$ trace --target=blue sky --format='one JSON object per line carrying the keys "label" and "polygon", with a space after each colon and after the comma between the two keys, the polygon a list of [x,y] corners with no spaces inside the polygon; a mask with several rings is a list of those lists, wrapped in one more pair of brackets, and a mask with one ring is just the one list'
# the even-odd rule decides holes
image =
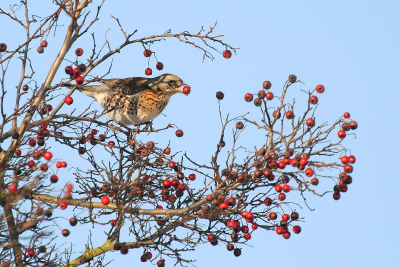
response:
{"label": "blue sky", "polygon": [[[207,28],[218,21],[216,33],[225,35],[224,40],[234,47],[239,47],[238,53],[228,60],[215,53],[216,60],[202,62],[202,55],[200,51],[171,39],[151,46],[165,66],[164,71],[176,74],[193,87],[190,96],[174,96],[165,112],[166,117],[160,116],[154,124],[160,126],[170,122],[178,124],[185,132],[184,138],[178,140],[174,135],[174,131],[165,132],[160,136],[143,136],[144,140],[148,138],[165,145],[169,138],[176,150],[189,150],[196,151],[194,158],[207,163],[218,139],[219,124],[218,109],[215,92],[221,90],[226,94],[221,104],[223,112],[235,116],[250,112],[250,116],[257,116],[257,111],[254,106],[243,101],[243,97],[246,92],[256,93],[265,79],[273,83],[272,92],[278,93],[289,75],[293,73],[304,83],[291,91],[289,97],[301,99],[300,89],[312,89],[318,84],[325,84],[326,92],[319,96],[321,121],[326,120],[332,122],[347,110],[360,125],[355,136],[348,136],[344,143],[357,158],[353,175],[354,182],[340,201],[333,201],[330,195],[323,198],[309,196],[309,200],[315,211],[311,212],[304,206],[300,213],[305,217],[302,233],[287,240],[273,233],[257,230],[249,244],[254,247],[243,248],[241,257],[236,258],[222,246],[214,247],[205,243],[191,257],[197,259],[196,266],[271,266],[279,264],[302,266],[385,266],[397,262],[398,242],[400,231],[395,223],[400,219],[399,214],[397,190],[400,186],[399,178],[395,168],[397,157],[397,142],[396,135],[399,130],[397,120],[399,92],[398,79],[399,75],[400,19],[398,15],[400,3],[395,1],[186,1],[107,1],[102,12],[103,18],[97,23],[95,30],[98,41],[102,40],[107,29],[111,28],[108,37],[113,46],[122,41],[120,31],[108,14],[118,17],[128,32],[138,29],[137,37],[161,33],[169,29],[178,33],[185,30],[196,32],[203,26]],[[142,54],[142,48],[138,45],[124,51],[115,57],[110,77],[143,76],[148,63]],[[133,251],[126,256],[113,253],[117,258],[112,267],[137,261],[138,266],[151,266],[139,262],[140,253]],[[0,27],[0,41],[15,35],[10,27]],[[38,67],[38,76],[43,75],[52,60],[43,60]],[[61,41],[56,38],[49,38],[49,55],[39,55],[51,59],[54,54],[52,44]],[[246,134],[242,143],[251,147],[256,145],[256,138]],[[76,46],[90,46],[90,36],[77,42]],[[76,92],[74,96],[81,103],[91,103]],[[98,75],[107,69],[108,65],[92,73]],[[79,238],[79,231],[71,234],[71,238]],[[60,33],[66,28],[59,28]],[[8,6],[2,2],[1,7]]]}

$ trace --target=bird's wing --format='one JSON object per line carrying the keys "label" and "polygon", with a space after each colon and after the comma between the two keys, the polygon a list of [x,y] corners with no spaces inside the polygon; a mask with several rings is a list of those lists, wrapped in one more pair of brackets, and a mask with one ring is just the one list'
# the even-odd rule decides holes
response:
{"label": "bird's wing", "polygon": [[146,89],[151,89],[148,85],[148,80],[147,78],[139,77],[129,77],[131,78],[115,79],[105,79],[98,81],[106,85],[113,91],[121,92],[126,95],[134,95]]}

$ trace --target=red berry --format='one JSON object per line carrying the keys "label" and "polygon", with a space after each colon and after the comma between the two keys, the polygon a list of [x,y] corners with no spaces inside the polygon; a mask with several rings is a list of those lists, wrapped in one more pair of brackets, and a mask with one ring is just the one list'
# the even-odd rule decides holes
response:
{"label": "red berry", "polygon": [[68,206],[69,205],[65,202],[61,202],[60,201],[59,206],[62,210],[65,210]]}
{"label": "red berry", "polygon": [[282,236],[286,239],[289,239],[291,235],[292,234],[288,231],[284,231]]}
{"label": "red berry", "polygon": [[69,96],[65,97],[65,101],[64,99],[65,104],[70,105],[73,103],[73,98]]}
{"label": "red berry", "polygon": [[47,164],[43,164],[40,166],[40,170],[44,172],[46,172],[48,169],[48,165]]}
{"label": "red berry", "polygon": [[341,158],[341,162],[344,164],[349,163],[349,157],[346,156],[342,156]]}
{"label": "red berry", "polygon": [[163,184],[163,186],[167,188],[171,186],[171,181],[169,179],[165,179],[162,184]]}
{"label": "red berry", "polygon": [[188,95],[190,93],[191,89],[189,86],[184,86],[184,87],[182,91],[184,94]]}
{"label": "red berry", "polygon": [[292,74],[290,76],[289,74],[288,80],[289,82],[294,83],[298,80],[297,79],[296,75]]}
{"label": "red berry", "polygon": [[224,210],[226,210],[228,207],[228,203],[226,202],[221,202],[219,205],[219,209]]}
{"label": "red berry", "polygon": [[35,166],[35,162],[32,160],[31,160],[27,162],[27,164],[29,168],[33,168]]}
{"label": "red berry", "polygon": [[283,214],[282,216],[282,220],[287,221],[291,218],[290,217],[288,214]]}
{"label": "red berry", "polygon": [[150,259],[152,258],[152,253],[148,251],[148,252],[145,253],[145,254],[149,260]]}
{"label": "red berry", "polygon": [[63,229],[62,231],[62,235],[65,237],[69,236],[70,235],[70,231],[67,229]]}
{"label": "red berry", "polygon": [[272,92],[268,92],[266,95],[267,100],[272,100],[274,98],[274,94]]}
{"label": "red berry", "polygon": [[220,100],[222,100],[224,97],[224,93],[220,91],[219,90],[216,94],[216,98]]}
{"label": "red berry", "polygon": [[21,150],[17,149],[18,150],[15,150],[14,154],[19,157],[21,154],[22,153]]}
{"label": "red berry", "polygon": [[296,116],[294,116],[294,112],[292,111],[287,111],[286,114],[286,118],[288,119],[292,119]]}
{"label": "red berry", "polygon": [[318,93],[323,93],[325,91],[325,87],[322,85],[317,85],[315,89]]}
{"label": "red berry", "polygon": [[114,227],[117,225],[117,221],[115,220],[111,220],[110,223],[111,226]]}
{"label": "red berry", "polygon": [[71,75],[73,74],[73,70],[72,66],[69,66],[65,67],[65,70],[66,74]]}
{"label": "red berry", "polygon": [[169,155],[171,153],[171,149],[168,147],[164,149],[164,154]]}
{"label": "red berry", "polygon": [[357,161],[356,160],[355,156],[351,155],[349,157],[349,161],[352,165],[353,164]]}
{"label": "red berry", "polygon": [[282,234],[284,231],[284,229],[280,227],[278,227],[276,228],[276,232],[278,235],[282,235]]}
{"label": "red berry", "polygon": [[286,195],[284,193],[280,193],[278,196],[278,198],[280,201],[284,201],[286,199]]}
{"label": "red berry", "polygon": [[76,77],[79,76],[81,73],[81,69],[77,67],[77,68],[74,69],[72,74],[74,74],[72,75]]}
{"label": "red berry", "polygon": [[308,167],[305,171],[305,175],[308,177],[311,177],[314,173],[313,169],[309,168]]}
{"label": "red berry", "polygon": [[152,75],[152,69],[150,68],[146,68],[145,70],[145,74],[148,75]]}
{"label": "red berry", "polygon": [[179,129],[178,129],[175,134],[176,134],[177,137],[182,137],[183,135],[183,131]]}
{"label": "red berry", "polygon": [[27,85],[23,85],[22,90],[26,92],[27,91],[29,90],[29,86]]}
{"label": "red berry", "polygon": [[355,121],[351,121],[350,123],[350,127],[353,131],[354,130],[358,128],[358,123]]}
{"label": "red berry", "polygon": [[47,47],[48,43],[46,40],[42,40],[40,44],[40,46],[45,47]]}
{"label": "red berry", "polygon": [[268,197],[266,197],[264,201],[264,203],[267,207],[268,206],[272,205],[272,199]]}
{"label": "red berry", "polygon": [[231,58],[232,54],[233,53],[229,50],[224,50],[223,53],[223,57],[228,59]]}
{"label": "red berry", "polygon": [[108,205],[110,202],[110,200],[108,196],[103,196],[101,199],[101,203],[104,205]]}
{"label": "red berry", "polygon": [[113,141],[109,141],[108,144],[110,146],[115,146],[115,142]]}
{"label": "red berry", "polygon": [[145,49],[143,53],[145,57],[150,57],[152,53],[152,51],[148,49]]}
{"label": "red berry", "polygon": [[29,249],[27,253],[27,256],[30,257],[34,257],[35,255],[35,251],[33,249]]}
{"label": "red berry", "polygon": [[44,52],[44,47],[40,46],[37,48],[37,52],[41,54],[42,53]]}
{"label": "red berry", "polygon": [[310,128],[314,127],[315,126],[315,122],[314,119],[310,118],[309,117],[306,121],[306,125]]}
{"label": "red berry", "polygon": [[46,160],[50,160],[52,157],[53,156],[51,152],[47,151],[43,154],[43,156]]}
{"label": "red berry", "polygon": [[57,183],[58,181],[58,176],[54,174],[50,176],[50,181],[53,183]]}
{"label": "red berry", "polygon": [[295,234],[299,234],[301,231],[301,227],[297,225],[293,226],[293,231]]}
{"label": "red berry", "polygon": [[196,179],[196,175],[195,174],[191,174],[188,176],[189,180],[194,181]]}
{"label": "red berry", "polygon": [[79,48],[78,47],[75,51],[76,56],[80,56],[83,55],[83,49]]}
{"label": "red berry", "polygon": [[263,88],[267,90],[271,88],[272,85],[270,81],[264,81],[263,84]]}
{"label": "red berry", "polygon": [[338,137],[342,139],[346,137],[346,132],[343,130],[339,130],[338,133]]}
{"label": "red berry", "polygon": [[308,159],[304,157],[302,157],[299,162],[300,167],[301,166],[305,166],[308,162]]}
{"label": "red berry", "polygon": [[73,217],[69,219],[69,222],[71,226],[76,226],[78,221],[75,217]]}
{"label": "red berry", "polygon": [[346,164],[344,167],[344,172],[347,173],[352,173],[353,171],[353,166],[349,164]]}
{"label": "red berry", "polygon": [[249,233],[245,233],[243,237],[244,237],[245,240],[250,240],[251,238],[251,234]]}
{"label": "red berry", "polygon": [[275,187],[275,191],[277,192],[281,192],[282,190],[282,186],[280,184],[276,184]]}
{"label": "red berry", "polygon": [[0,52],[5,52],[7,49],[7,45],[4,43],[0,43]]}
{"label": "red berry", "polygon": [[310,103],[315,105],[316,104],[318,103],[318,97],[316,96],[311,96],[309,100]]}
{"label": "red berry", "polygon": [[318,178],[312,178],[310,182],[311,182],[311,184],[315,186],[319,184],[319,182]]}
{"label": "red berry", "polygon": [[125,255],[128,254],[129,250],[128,246],[124,245],[120,248],[120,250],[121,254]]}
{"label": "red berry", "polygon": [[16,184],[12,182],[9,186],[8,189],[9,192],[12,193],[16,193],[17,191],[17,185]]}
{"label": "red berry", "polygon": [[281,116],[281,112],[280,114],[279,110],[275,110],[273,113],[273,117],[276,119],[279,119]]}
{"label": "red berry", "polygon": [[343,116],[345,117],[343,118],[349,119],[350,117],[350,113],[349,112],[345,112]]}
{"label": "red berry", "polygon": [[78,85],[82,85],[84,82],[84,78],[81,76],[77,76],[75,80]]}
{"label": "red berry", "polygon": [[334,200],[339,200],[341,198],[341,194],[340,193],[336,193],[336,191],[333,195]]}
{"label": "red berry", "polygon": [[269,213],[268,217],[272,220],[278,219],[277,218],[277,214],[274,212],[270,212],[272,213]]}
{"label": "red berry", "polygon": [[235,248],[234,250],[234,254],[237,258],[238,257],[241,255],[241,249],[239,248]]}
{"label": "red berry", "polygon": [[162,70],[164,68],[163,63],[159,62],[157,62],[156,65],[156,69],[158,70]]}
{"label": "red berry", "polygon": [[282,188],[283,191],[286,192],[290,192],[291,188],[288,184],[284,184]]}
{"label": "red berry", "polygon": [[244,98],[246,102],[251,102],[253,99],[253,95],[249,93],[245,94]]}
{"label": "red berry", "polygon": [[65,161],[61,161],[61,166],[62,168],[66,168],[67,167],[67,163]]}
{"label": "red berry", "polygon": [[165,261],[166,260],[162,259],[158,261],[157,262],[157,266],[160,267],[165,267]]}

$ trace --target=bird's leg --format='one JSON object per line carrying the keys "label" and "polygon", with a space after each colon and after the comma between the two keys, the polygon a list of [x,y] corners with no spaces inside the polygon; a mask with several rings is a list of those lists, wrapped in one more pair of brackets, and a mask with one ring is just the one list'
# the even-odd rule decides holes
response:
{"label": "bird's leg", "polygon": [[153,132],[152,123],[152,121],[149,121],[145,123],[143,123],[147,125],[143,128],[143,132],[144,131],[148,130],[148,132]]}

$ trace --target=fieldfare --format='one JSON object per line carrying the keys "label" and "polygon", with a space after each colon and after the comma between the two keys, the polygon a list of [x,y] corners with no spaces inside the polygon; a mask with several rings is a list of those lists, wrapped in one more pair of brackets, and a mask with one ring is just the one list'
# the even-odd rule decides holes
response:
{"label": "fieldfare", "polygon": [[178,88],[186,85],[178,76],[171,74],[164,74],[155,78],[134,77],[118,79],[104,79],[98,80],[102,85],[95,85],[77,86],[77,89],[83,93],[95,99],[104,109],[104,113],[113,120],[124,125],[135,125],[150,122],[160,114],[164,110],[168,103],[171,96],[177,93],[184,93]]}

